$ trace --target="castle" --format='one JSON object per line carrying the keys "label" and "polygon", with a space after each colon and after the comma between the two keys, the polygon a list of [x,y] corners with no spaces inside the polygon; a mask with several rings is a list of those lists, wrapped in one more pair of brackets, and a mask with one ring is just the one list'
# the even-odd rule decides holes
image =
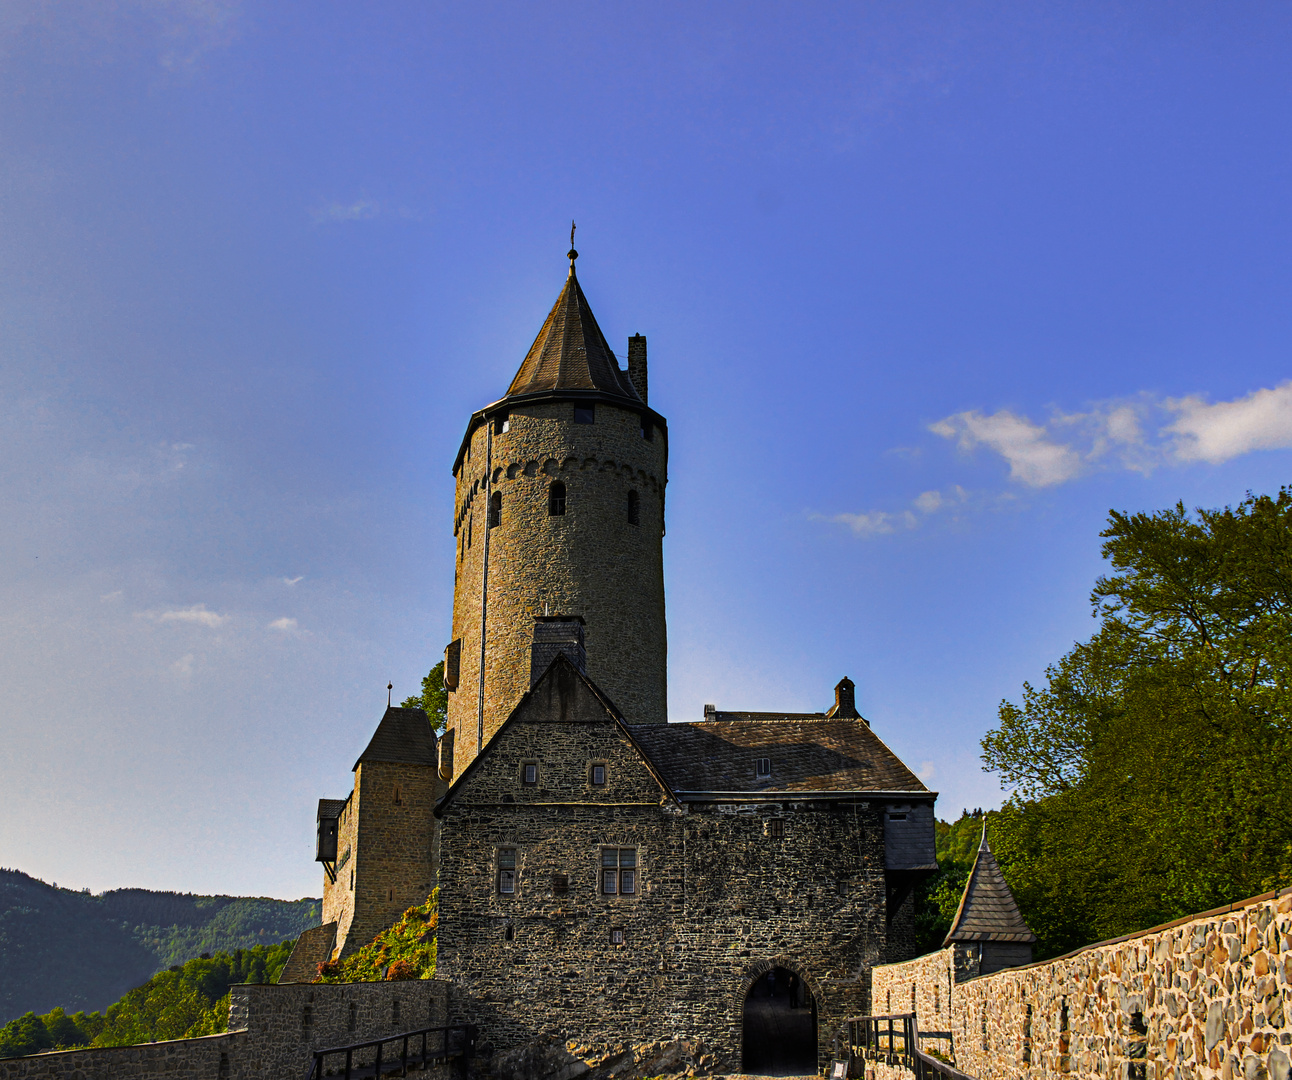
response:
{"label": "castle", "polygon": [[325,867],[324,925],[303,937],[284,980],[309,978],[312,964],[352,952],[440,886],[437,978],[449,982],[452,1016],[478,1024],[499,1054],[554,1034],[595,1047],[653,1038],[696,1038],[730,1068],[763,1052],[767,1025],[795,1031],[809,1072],[826,1059],[829,1031],[865,1008],[870,969],[914,955],[913,887],[934,869],[934,794],[892,753],[857,710],[853,682],[839,681],[831,708],[818,713],[726,712],[706,705],[703,719],[671,724],[666,714],[666,634],[662,551],[669,437],[666,419],[649,406],[646,339],[632,336],[622,370],[580,288],[573,249],[566,283],[504,397],[472,414],[455,461],[455,579],[452,639],[444,652],[448,727],[438,742],[421,710],[389,707],[354,768],[354,789],[346,800],[320,800],[318,859]]}

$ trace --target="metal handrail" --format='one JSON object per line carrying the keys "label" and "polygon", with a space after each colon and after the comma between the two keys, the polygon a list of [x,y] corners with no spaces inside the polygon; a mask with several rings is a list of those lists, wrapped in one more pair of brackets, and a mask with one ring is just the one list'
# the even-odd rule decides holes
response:
{"label": "metal handrail", "polygon": [[[332,1074],[342,1076],[346,1080],[360,1080],[365,1077],[379,1078],[396,1072],[405,1077],[410,1065],[425,1067],[428,1062],[470,1057],[476,1044],[477,1028],[473,1025],[445,1025],[425,1028],[349,1045],[313,1051],[311,1064],[304,1080],[324,1080],[326,1057],[345,1054],[344,1072]],[[371,1064],[355,1064],[355,1053],[376,1048]],[[398,1056],[385,1058],[383,1052],[385,1044],[400,1043]],[[442,1046],[434,1050],[428,1042],[428,1036],[443,1032]],[[459,1046],[451,1048],[451,1035],[460,1031],[464,1036]]]}

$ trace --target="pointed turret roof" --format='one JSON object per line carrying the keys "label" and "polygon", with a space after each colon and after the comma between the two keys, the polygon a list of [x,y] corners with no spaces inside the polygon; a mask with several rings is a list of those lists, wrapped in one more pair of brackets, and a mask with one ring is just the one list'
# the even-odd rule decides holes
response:
{"label": "pointed turret roof", "polygon": [[435,766],[437,762],[435,734],[425,711],[419,708],[388,707],[367,747],[357,760],[354,767],[367,762],[386,762]]}
{"label": "pointed turret roof", "polygon": [[987,843],[985,821],[983,835],[976,859],[951,928],[944,941],[944,946],[954,942],[971,942],[986,941],[1032,943],[1038,939],[1025,922],[998,864]]}
{"label": "pointed turret roof", "polygon": [[543,392],[570,390],[596,391],[641,402],[626,372],[621,370],[591,310],[577,279],[572,258],[567,281],[507,391],[507,398]]}

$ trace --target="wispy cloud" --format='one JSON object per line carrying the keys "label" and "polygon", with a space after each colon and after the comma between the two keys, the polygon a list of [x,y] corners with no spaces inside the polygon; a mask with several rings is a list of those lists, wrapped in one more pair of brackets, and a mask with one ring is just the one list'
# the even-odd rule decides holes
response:
{"label": "wispy cloud", "polygon": [[102,602],[111,602],[119,600],[124,596],[124,591],[120,589],[99,596]]}
{"label": "wispy cloud", "polygon": [[190,654],[185,655],[174,662],[171,666],[172,671],[183,678],[192,675],[195,659],[194,654]]}
{"label": "wispy cloud", "polygon": [[894,512],[878,510],[854,513],[847,512],[830,515],[815,513],[809,515],[811,520],[828,521],[847,526],[855,535],[862,537],[873,537],[916,528],[930,515],[946,509],[964,504],[969,498],[969,492],[957,485],[945,492],[935,490],[925,491],[915,498],[907,509]]}
{"label": "wispy cloud", "polygon": [[372,220],[381,217],[393,217],[408,221],[422,221],[422,214],[406,206],[396,205],[366,197],[361,197],[351,201],[321,200],[308,211],[315,224],[320,225]]}
{"label": "wispy cloud", "polygon": [[197,604],[186,608],[169,610],[158,612],[139,612],[137,616],[160,624],[175,623],[203,626],[209,628],[217,628],[229,620],[227,616],[208,610],[204,604]]}
{"label": "wispy cloud", "polygon": [[989,414],[973,411],[960,412],[930,425],[931,432],[954,441],[964,454],[983,446],[1001,456],[1010,467],[1010,479],[1034,489],[1059,485],[1098,468],[1120,468],[1148,474],[1157,468],[1203,462],[1218,464],[1253,451],[1292,448],[1292,384],[1292,380],[1272,389],[1260,389],[1238,399],[1210,404],[1203,397],[1157,398],[1146,394],[1094,403],[1084,411],[1068,413],[1057,411],[1041,422],[1006,409]]}
{"label": "wispy cloud", "polygon": [[296,618],[285,617],[281,617],[269,623],[268,626],[270,629],[287,632],[297,629],[298,624]]}
{"label": "wispy cloud", "polygon": [[304,579],[304,574],[293,578],[284,577],[280,579],[285,586],[291,587],[294,586]]}
{"label": "wispy cloud", "polygon": [[1196,396],[1168,400],[1164,405],[1180,417],[1164,430],[1175,438],[1170,450],[1175,459],[1182,462],[1206,461],[1215,465],[1256,450],[1292,448],[1292,380],[1272,389],[1260,389],[1233,401],[1210,404]]}

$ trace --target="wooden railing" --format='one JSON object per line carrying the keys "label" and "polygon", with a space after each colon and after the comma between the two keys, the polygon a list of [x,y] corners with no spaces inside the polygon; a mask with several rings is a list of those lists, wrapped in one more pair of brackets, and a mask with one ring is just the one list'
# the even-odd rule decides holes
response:
{"label": "wooden railing", "polygon": [[845,1021],[840,1030],[841,1055],[847,1077],[865,1076],[865,1061],[878,1062],[907,1069],[919,1080],[974,1080],[953,1066],[920,1050],[917,1020],[915,1013],[855,1017]]}
{"label": "wooden railing", "polygon": [[337,1077],[346,1080],[358,1080],[396,1075],[406,1076],[410,1069],[422,1070],[457,1058],[465,1067],[466,1060],[473,1055],[478,1031],[472,1025],[450,1025],[426,1028],[350,1045],[314,1051],[311,1065],[304,1080],[322,1080],[326,1077]]}

